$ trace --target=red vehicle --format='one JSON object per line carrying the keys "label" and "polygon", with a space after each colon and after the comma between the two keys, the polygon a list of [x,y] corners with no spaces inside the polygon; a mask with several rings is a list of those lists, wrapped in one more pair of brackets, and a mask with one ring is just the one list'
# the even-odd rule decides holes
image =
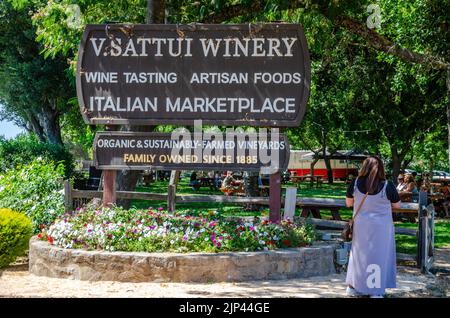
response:
{"label": "red vehicle", "polygon": [[[332,171],[333,179],[347,180],[350,176],[356,176],[358,173],[359,165],[360,161],[350,160],[349,157],[340,153],[337,155],[333,155],[330,160]],[[293,175],[300,176],[311,175],[311,169],[310,171],[311,164],[314,160],[314,154],[309,151],[297,150],[290,150],[290,158],[288,168],[289,172]],[[319,159],[314,168],[314,175],[317,176],[327,177],[327,171],[324,159]]]}

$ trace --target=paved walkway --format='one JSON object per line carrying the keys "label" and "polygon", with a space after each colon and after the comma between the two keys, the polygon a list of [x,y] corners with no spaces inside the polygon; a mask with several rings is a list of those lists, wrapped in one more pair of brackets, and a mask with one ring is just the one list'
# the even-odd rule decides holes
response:
{"label": "paved walkway", "polygon": [[443,248],[436,248],[435,251],[435,261],[433,265],[433,267],[441,271],[445,271],[449,273],[450,273],[450,245],[448,245]]}
{"label": "paved walkway", "polygon": [[[306,297],[314,298],[321,297],[345,297],[345,274],[336,274],[323,277],[314,277],[306,279],[274,280],[268,281],[257,281],[241,283],[213,283],[209,284],[187,283],[131,283],[109,282],[93,282],[41,277],[35,276],[28,273],[26,264],[11,267],[0,273],[0,297],[184,297],[188,298],[215,297]],[[448,289],[437,286],[434,275],[422,275],[414,269],[404,268],[399,268],[398,283],[398,288],[389,290],[388,297],[421,297],[425,296],[448,297]]]}
{"label": "paved walkway", "polygon": [[[305,279],[255,281],[240,283],[211,283],[207,284],[195,283],[131,283],[109,282],[94,282],[42,277],[29,274],[28,269],[27,259],[23,258],[14,265],[0,272],[0,297],[156,297],[181,297],[185,298],[218,297],[240,297],[244,298],[275,297],[306,297],[310,298],[329,297],[345,297],[345,273],[336,274],[322,277],[313,277]],[[415,268],[402,266],[398,267],[397,283],[398,289],[387,290],[387,297],[450,297],[449,289],[450,273],[450,246],[435,250],[436,260],[432,271],[436,275],[423,275]]]}

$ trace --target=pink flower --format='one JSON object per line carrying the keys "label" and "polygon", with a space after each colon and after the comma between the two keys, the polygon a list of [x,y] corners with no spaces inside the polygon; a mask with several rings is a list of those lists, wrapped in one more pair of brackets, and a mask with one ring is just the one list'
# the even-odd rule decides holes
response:
{"label": "pink flower", "polygon": [[162,211],[163,209],[164,208],[160,207],[159,206],[158,211]]}

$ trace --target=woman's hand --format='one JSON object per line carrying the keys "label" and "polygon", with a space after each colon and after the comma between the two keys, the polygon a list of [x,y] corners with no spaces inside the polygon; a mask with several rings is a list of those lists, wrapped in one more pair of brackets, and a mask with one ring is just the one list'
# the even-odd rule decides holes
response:
{"label": "woman's hand", "polygon": [[401,201],[399,201],[395,203],[392,203],[392,208],[398,209],[399,207],[400,209]]}

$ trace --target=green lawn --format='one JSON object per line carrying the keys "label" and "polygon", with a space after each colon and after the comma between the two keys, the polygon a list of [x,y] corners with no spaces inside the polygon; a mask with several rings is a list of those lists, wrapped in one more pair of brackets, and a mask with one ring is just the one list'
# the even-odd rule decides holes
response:
{"label": "green lawn", "polygon": [[[184,204],[177,204],[177,209],[203,210],[208,209],[219,209],[224,215],[231,216],[269,216],[268,206],[261,211],[243,211],[242,205],[215,203],[186,203]],[[324,183],[321,188],[311,188],[305,184],[301,184],[298,190],[298,195],[305,197],[328,198],[334,198],[341,199],[345,198],[346,189],[347,185],[340,183],[331,185]],[[450,244],[450,220],[437,220],[435,226],[435,247],[441,247]],[[397,252],[401,253],[416,254],[416,237],[400,235],[396,235]],[[189,187],[189,178],[181,178],[177,191],[178,194],[221,195],[222,193],[217,190],[212,190],[204,187],[196,191]],[[167,193],[168,181],[157,181],[152,183],[149,187],[138,187],[136,191],[158,193]],[[132,200],[132,205],[138,208],[159,207],[166,208],[166,201],[159,201]],[[397,222],[396,226],[408,228],[417,228],[417,223]],[[351,219],[351,209],[342,209],[340,212],[342,219]],[[327,210],[321,210],[322,218],[331,219],[331,213]],[[296,209],[296,215],[300,215],[300,209]],[[294,185],[287,183],[283,188]]]}

